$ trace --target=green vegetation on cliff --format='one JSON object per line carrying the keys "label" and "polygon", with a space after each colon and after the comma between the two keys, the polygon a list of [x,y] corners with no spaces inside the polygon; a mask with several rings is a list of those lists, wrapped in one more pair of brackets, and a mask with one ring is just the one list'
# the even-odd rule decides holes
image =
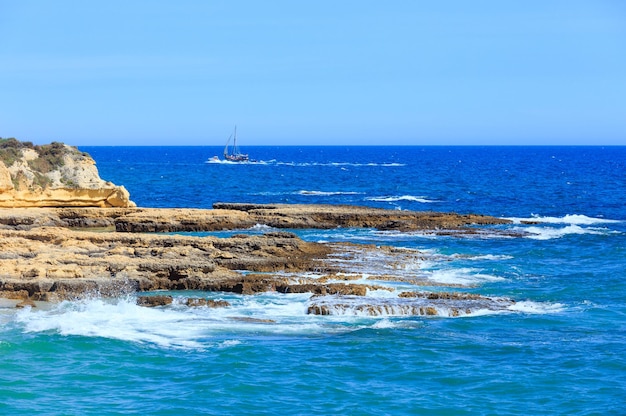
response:
{"label": "green vegetation on cliff", "polygon": [[117,186],[100,178],[94,161],[88,153],[80,151],[78,148],[59,142],[41,145],[36,145],[31,142],[23,142],[13,138],[0,138],[0,207],[65,207],[70,206],[93,207],[127,207],[136,206],[129,199],[128,191],[122,186]]}
{"label": "green vegetation on cliff", "polygon": [[0,138],[0,159],[8,167],[12,166],[15,161],[22,158],[22,149],[32,149],[38,154],[38,158],[28,161],[30,168],[34,171],[44,174],[55,170],[64,165],[63,157],[68,151],[64,144],[56,141],[46,145],[35,145],[31,142],[22,142],[14,138]]}
{"label": "green vegetation on cliff", "polygon": [[[11,167],[15,162],[24,158],[23,150],[33,150],[38,154],[36,158],[27,161],[28,166],[34,175],[33,181],[33,185],[39,186],[44,189],[50,185],[53,181],[46,174],[54,171],[65,165],[64,156],[72,152],[72,148],[68,148],[62,143],[58,142],[54,142],[44,145],[35,145],[31,142],[23,142],[13,138],[0,138],[0,160],[4,163],[6,167]],[[15,188],[20,189],[20,177],[24,173],[18,172],[17,176],[12,178]],[[69,185],[72,185],[71,181],[67,181]]]}
{"label": "green vegetation on cliff", "polygon": [[8,138],[6,139],[0,138],[0,160],[8,167],[12,166],[14,162],[22,157],[21,148],[32,148],[35,146],[30,142],[21,142],[14,138]]}

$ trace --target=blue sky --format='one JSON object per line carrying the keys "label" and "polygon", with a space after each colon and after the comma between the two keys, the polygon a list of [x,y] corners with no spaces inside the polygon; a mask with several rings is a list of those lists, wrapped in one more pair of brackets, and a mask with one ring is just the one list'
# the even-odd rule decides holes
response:
{"label": "blue sky", "polygon": [[241,145],[494,144],[626,144],[626,2],[621,0],[430,0],[263,0],[196,1],[120,0],[94,1],[0,0],[0,136],[42,143],[56,140],[75,145],[223,145],[236,124]]}

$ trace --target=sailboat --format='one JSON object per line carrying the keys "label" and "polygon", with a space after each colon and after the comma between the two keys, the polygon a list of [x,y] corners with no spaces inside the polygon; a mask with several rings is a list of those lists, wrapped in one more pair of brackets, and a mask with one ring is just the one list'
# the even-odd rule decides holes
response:
{"label": "sailboat", "polygon": [[[224,158],[229,161],[234,162],[246,162],[250,160],[248,154],[240,153],[240,152],[237,146],[237,129],[235,125],[234,134],[230,136],[225,147],[224,152]],[[233,143],[232,152],[229,152],[229,147],[230,141],[234,136]]]}

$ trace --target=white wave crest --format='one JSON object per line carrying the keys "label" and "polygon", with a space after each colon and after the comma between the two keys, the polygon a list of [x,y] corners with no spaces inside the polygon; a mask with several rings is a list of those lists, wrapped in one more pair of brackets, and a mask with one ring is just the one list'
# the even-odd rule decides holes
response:
{"label": "white wave crest", "polygon": [[392,202],[407,201],[423,203],[435,203],[441,201],[429,199],[423,196],[401,195],[403,196],[386,196],[368,197],[364,199],[377,202]]}
{"label": "white wave crest", "polygon": [[192,348],[200,347],[198,340],[201,335],[201,330],[191,315],[172,309],[146,308],[137,305],[129,299],[120,299],[116,301],[108,302],[101,299],[92,299],[76,302],[63,302],[47,310],[23,310],[17,317],[17,321],[23,324],[25,332],[56,332],[62,335],[73,335],[91,337],[98,337],[143,343],[147,343],[165,347]]}
{"label": "white wave crest", "polygon": [[511,311],[520,312],[530,314],[545,314],[556,313],[561,312],[565,310],[565,305],[558,303],[546,303],[530,301],[521,301],[513,304],[507,308]]}
{"label": "white wave crest", "polygon": [[468,257],[467,256],[468,260],[472,260],[481,261],[485,260],[488,261],[497,261],[513,259],[513,257],[509,255],[492,255],[488,254],[486,255],[472,256]]}
{"label": "white wave crest", "polygon": [[394,162],[373,163],[364,163],[342,162],[274,162],[277,165],[287,166],[304,167],[325,167],[323,166],[332,167],[401,167],[406,166],[406,164]]}
{"label": "white wave crest", "polygon": [[99,337],[175,349],[192,349],[223,348],[237,345],[241,337],[265,335],[320,334],[348,331],[352,329],[321,322],[317,318],[306,314],[306,304],[311,294],[285,294],[270,293],[256,296],[229,295],[228,300],[232,306],[222,308],[190,307],[185,305],[185,297],[175,296],[173,304],[163,307],[151,308],[137,305],[133,297],[121,299],[104,299],[96,298],[78,301],[66,301],[46,307],[28,308],[12,313],[13,319],[26,333],[55,333],[65,336]]}
{"label": "white wave crest", "polygon": [[561,228],[547,227],[541,227],[531,226],[533,227],[520,228],[519,231],[527,233],[527,238],[539,240],[548,240],[561,238],[568,235],[584,235],[582,234],[599,235],[606,234],[609,230],[594,228],[586,228],[575,225],[569,225]]}
{"label": "white wave crest", "polygon": [[447,269],[435,270],[427,272],[426,277],[433,282],[448,285],[473,286],[488,282],[506,280],[502,277],[481,273],[475,269],[467,268],[459,268],[457,269]]}
{"label": "white wave crest", "polygon": [[498,310],[486,308],[473,310],[471,315],[464,315],[461,317],[473,317],[517,313],[537,315],[541,315],[558,313],[565,310],[565,305],[558,303],[546,303],[531,301],[522,301],[518,302],[514,302],[506,308]]}
{"label": "white wave crest", "polygon": [[263,224],[258,224],[258,223],[253,226],[249,228],[249,230],[254,231],[259,231],[263,232],[277,230],[276,228]]}
{"label": "white wave crest", "polygon": [[589,217],[585,215],[575,214],[569,214],[562,217],[543,217],[535,215],[529,218],[524,218],[512,217],[504,218],[512,221],[517,224],[526,222],[553,224],[589,225],[599,224],[619,223],[623,221],[600,218]]}
{"label": "white wave crest", "polygon": [[346,195],[354,195],[363,194],[359,192],[345,191],[323,191],[305,190],[301,190],[294,193],[299,195],[316,196],[325,196]]}

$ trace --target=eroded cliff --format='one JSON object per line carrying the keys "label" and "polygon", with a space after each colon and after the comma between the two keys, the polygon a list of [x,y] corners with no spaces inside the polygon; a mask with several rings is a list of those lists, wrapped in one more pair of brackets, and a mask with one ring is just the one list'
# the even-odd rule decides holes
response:
{"label": "eroded cliff", "polygon": [[86,153],[80,151],[75,147],[56,142],[46,145],[34,145],[29,142],[22,142],[12,138],[8,139],[0,139],[0,206],[13,208],[26,207],[133,207],[134,205],[126,188],[101,179],[93,159]]}

